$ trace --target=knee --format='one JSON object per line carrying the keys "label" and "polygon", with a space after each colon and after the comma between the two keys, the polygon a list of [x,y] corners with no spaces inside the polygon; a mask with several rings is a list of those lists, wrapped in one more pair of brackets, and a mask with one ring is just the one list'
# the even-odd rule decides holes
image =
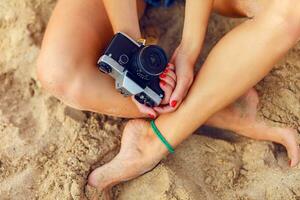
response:
{"label": "knee", "polygon": [[64,91],[66,85],[66,81],[68,78],[66,70],[64,61],[60,59],[57,59],[56,56],[49,56],[42,53],[41,53],[38,58],[37,63],[37,77],[44,89],[52,91],[56,91],[60,93]]}
{"label": "knee", "polygon": [[76,101],[79,97],[80,93],[74,91],[79,91],[74,88],[76,87],[79,73],[78,72],[78,62],[71,56],[52,54],[47,54],[42,51],[39,56],[37,62],[37,77],[43,88],[57,97],[68,102],[72,101],[72,102]]}
{"label": "knee", "polygon": [[273,0],[273,4],[270,9],[273,14],[274,18],[278,20],[281,24],[282,30],[283,28],[286,32],[286,36],[292,38],[296,43],[299,39],[300,35],[300,11],[299,13],[300,7],[300,3],[299,1],[289,0],[281,1],[283,0]]}

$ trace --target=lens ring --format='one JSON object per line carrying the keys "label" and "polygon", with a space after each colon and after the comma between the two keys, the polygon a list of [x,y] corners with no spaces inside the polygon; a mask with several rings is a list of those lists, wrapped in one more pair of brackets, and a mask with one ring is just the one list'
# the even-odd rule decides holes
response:
{"label": "lens ring", "polygon": [[153,76],[157,76],[161,74],[164,70],[167,64],[167,57],[163,49],[156,45],[151,45],[143,48],[140,52],[138,56],[138,64],[140,68],[148,74]]}

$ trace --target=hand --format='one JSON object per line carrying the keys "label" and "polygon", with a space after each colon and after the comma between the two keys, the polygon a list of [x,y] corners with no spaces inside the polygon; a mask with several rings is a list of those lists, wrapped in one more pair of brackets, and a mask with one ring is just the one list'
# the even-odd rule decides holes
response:
{"label": "hand", "polygon": [[180,51],[180,47],[178,47],[175,51],[172,57],[170,62],[175,64],[176,82],[176,86],[169,100],[169,104],[167,106],[163,106],[155,107],[154,110],[160,114],[162,113],[166,113],[175,111],[187,95],[189,89],[192,84],[194,77],[194,63],[187,55]]}
{"label": "hand", "polygon": [[160,84],[159,84],[161,88],[164,92],[164,98],[161,103],[159,107],[156,107],[152,108],[142,104],[137,101],[134,97],[133,95],[132,99],[133,101],[137,106],[140,112],[145,114],[149,117],[153,119],[154,119],[158,116],[159,112],[159,108],[163,108],[164,106],[169,104],[172,93],[173,92],[176,85],[176,76],[174,71],[175,69],[174,65],[169,63],[167,67],[164,72],[160,75]]}

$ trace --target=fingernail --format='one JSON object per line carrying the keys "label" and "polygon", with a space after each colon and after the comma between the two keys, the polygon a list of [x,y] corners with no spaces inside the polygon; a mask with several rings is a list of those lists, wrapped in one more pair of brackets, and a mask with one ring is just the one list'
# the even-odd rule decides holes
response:
{"label": "fingernail", "polygon": [[165,72],[164,74],[163,72],[160,76],[160,78],[165,78],[166,76]]}
{"label": "fingernail", "polygon": [[164,87],[166,84],[167,83],[163,80],[161,80],[160,82]]}
{"label": "fingernail", "polygon": [[175,100],[171,102],[171,105],[173,108],[176,107],[177,103],[177,100],[176,102]]}
{"label": "fingernail", "polygon": [[155,116],[151,114],[148,114],[149,117],[153,119],[155,119]]}
{"label": "fingernail", "polygon": [[166,68],[163,73],[167,73],[168,71],[168,69]]}
{"label": "fingernail", "polygon": [[168,67],[172,66],[172,63],[168,63],[167,66]]}

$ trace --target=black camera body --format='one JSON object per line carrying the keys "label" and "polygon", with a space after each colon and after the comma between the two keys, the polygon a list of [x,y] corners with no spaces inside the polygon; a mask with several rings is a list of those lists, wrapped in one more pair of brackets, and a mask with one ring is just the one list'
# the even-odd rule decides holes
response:
{"label": "black camera body", "polygon": [[125,34],[120,32],[115,35],[104,53],[97,62],[97,64],[101,72],[108,74],[114,78],[116,89],[125,96],[129,96],[134,95],[137,101],[150,107],[158,106],[164,97],[164,93],[159,84],[159,75],[165,70],[167,63],[167,57],[163,49],[156,45],[145,46],[145,45],[137,42]]}

